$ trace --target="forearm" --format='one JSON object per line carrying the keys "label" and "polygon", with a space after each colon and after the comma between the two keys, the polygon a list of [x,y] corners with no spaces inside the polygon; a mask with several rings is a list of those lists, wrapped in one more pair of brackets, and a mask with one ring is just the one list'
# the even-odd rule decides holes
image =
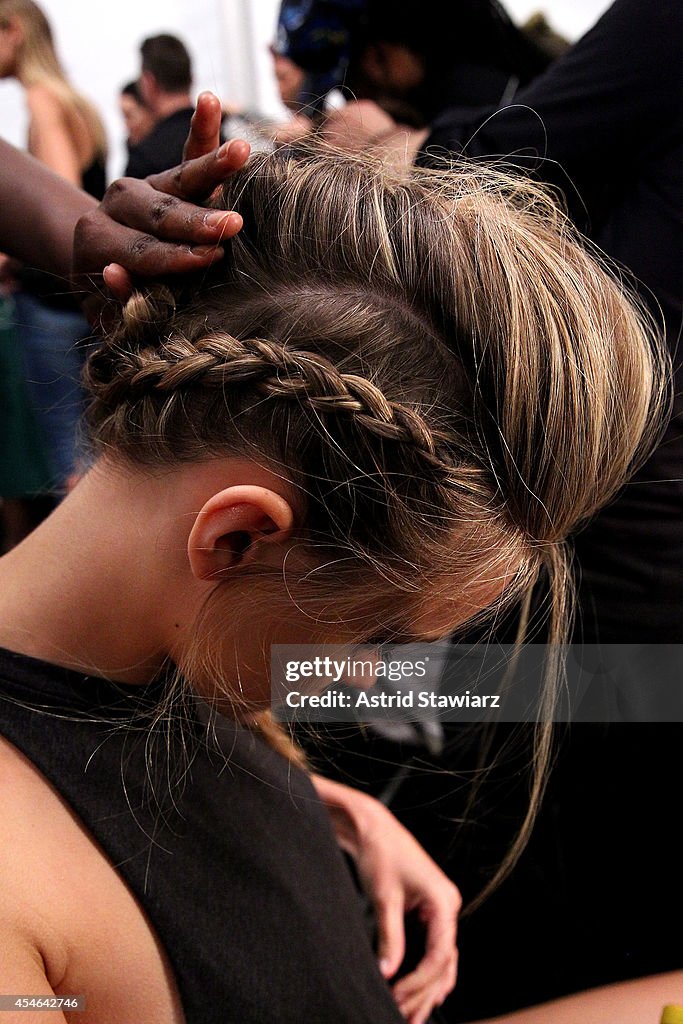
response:
{"label": "forearm", "polygon": [[97,206],[96,200],[58,176],[33,157],[0,140],[0,211],[0,250],[8,252],[30,266],[46,270],[68,279],[71,269],[74,228],[80,216]]}
{"label": "forearm", "polygon": [[361,837],[366,827],[369,808],[373,803],[372,799],[359,791],[319,775],[312,774],[311,779],[321,800],[326,806],[331,817],[338,841],[342,848],[353,855],[357,855],[361,846]]}
{"label": "forearm", "polygon": [[659,1024],[662,1008],[669,1003],[683,1002],[683,970],[589,990],[492,1020],[479,1022],[479,1024],[549,1024],[575,1024],[579,1021],[583,1024]]}

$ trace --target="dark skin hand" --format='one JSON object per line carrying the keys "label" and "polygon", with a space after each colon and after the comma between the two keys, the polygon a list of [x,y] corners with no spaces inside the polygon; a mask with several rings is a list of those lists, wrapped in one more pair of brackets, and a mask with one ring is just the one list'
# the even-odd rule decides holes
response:
{"label": "dark skin hand", "polygon": [[233,236],[242,228],[242,217],[233,212],[207,210],[200,206],[230,174],[240,169],[249,157],[249,144],[240,140],[231,140],[217,150],[216,143],[220,129],[221,110],[218,98],[209,93],[203,93],[198,100],[181,165],[143,180],[122,177],[110,185],[101,203],[80,217],[74,231],[72,282],[76,292],[85,293],[82,308],[94,326],[112,298],[124,303],[133,291],[135,277],[156,277],[168,274],[192,272],[212,264],[223,256],[222,240]]}

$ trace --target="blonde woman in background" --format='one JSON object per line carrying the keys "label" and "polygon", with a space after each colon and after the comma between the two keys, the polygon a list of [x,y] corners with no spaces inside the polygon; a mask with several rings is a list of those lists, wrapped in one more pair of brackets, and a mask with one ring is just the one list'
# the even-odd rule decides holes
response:
{"label": "blonde woman in background", "polygon": [[105,187],[105,162],[107,147],[103,124],[95,108],[70,83],[56,53],[51,27],[43,11],[31,0],[0,0],[0,78],[16,78],[25,90],[29,114],[28,148],[31,153],[60,175],[96,197],[101,197]]}
{"label": "blonde woman in background", "polygon": [[[29,115],[27,146],[30,153],[62,177],[99,199],[106,188],[106,138],[102,122],[94,107],[70,83],[57,56],[51,27],[43,11],[30,0],[0,0],[0,79],[16,79],[24,89]],[[76,344],[88,334],[88,326],[65,281],[25,265],[15,270],[19,289],[14,293],[16,337],[30,400],[47,456],[48,474],[44,489],[58,497],[69,487],[77,470],[77,430],[83,402],[79,381],[82,360]]]}

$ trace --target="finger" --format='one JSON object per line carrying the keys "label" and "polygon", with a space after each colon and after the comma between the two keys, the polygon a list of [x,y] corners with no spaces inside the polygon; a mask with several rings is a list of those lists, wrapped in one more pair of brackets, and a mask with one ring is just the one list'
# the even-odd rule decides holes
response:
{"label": "finger", "polygon": [[442,1002],[439,1000],[435,1000],[430,994],[420,996],[406,1001],[399,1005],[399,1010],[409,1024],[426,1024],[435,1008]]}
{"label": "finger", "polygon": [[400,980],[392,989],[394,997],[401,1007],[415,1006],[423,1001],[429,1001],[432,1007],[440,1004],[452,991],[456,984],[458,958],[457,953],[446,963],[442,964],[434,971],[420,973],[416,971]]}
{"label": "finger", "polygon": [[394,993],[397,1000],[411,998],[429,990],[433,992],[450,991],[455,983],[457,970],[456,923],[457,912],[454,905],[439,903],[424,909],[422,915],[427,930],[425,955],[413,972],[401,979],[394,988]]}
{"label": "finger", "polygon": [[423,1024],[429,1017],[435,1008],[441,1006],[454,987],[455,983],[456,966],[454,965],[443,977],[440,983],[434,982],[407,992],[394,989],[393,993],[400,1011],[411,1024]]}
{"label": "finger", "polygon": [[456,947],[446,950],[432,951],[423,958],[413,971],[399,980],[394,987],[394,993],[397,998],[404,998],[419,991],[434,988],[451,990],[455,983],[458,957]]}
{"label": "finger", "polygon": [[88,279],[91,275],[101,273],[99,268],[112,264],[119,264],[132,276],[157,276],[166,274],[193,272],[208,266],[223,256],[224,250],[218,245],[197,245],[177,244],[161,241],[156,237],[113,222],[103,213],[95,211],[77,224],[74,246],[75,253],[74,276],[75,283],[78,288],[82,278]]}
{"label": "finger", "polygon": [[191,122],[190,131],[183,152],[183,161],[192,160],[203,156],[209,153],[220,145],[220,130],[222,119],[222,113],[221,104],[217,96],[206,90],[199,95],[194,113]]}
{"label": "finger", "polygon": [[114,182],[108,190],[104,205],[107,214],[118,223],[165,240],[177,242],[212,243],[236,234],[242,226],[242,218],[236,213],[228,211],[209,211],[170,195],[159,192],[146,181],[124,178]]}
{"label": "finger", "polygon": [[113,297],[119,302],[126,302],[132,293],[134,288],[133,280],[123,266],[113,263],[105,267],[103,271],[103,277],[104,283]]}
{"label": "finger", "polygon": [[378,949],[378,957],[380,970],[385,978],[393,977],[402,963],[405,953],[404,901],[400,889],[395,892],[387,895],[382,898],[375,896],[375,907],[379,934]]}
{"label": "finger", "polygon": [[243,140],[235,139],[227,142],[218,149],[204,156],[188,161],[169,170],[148,177],[146,181],[158,191],[184,199],[207,199],[215,189],[220,184],[231,174],[243,167],[248,158],[250,150],[249,144]]}

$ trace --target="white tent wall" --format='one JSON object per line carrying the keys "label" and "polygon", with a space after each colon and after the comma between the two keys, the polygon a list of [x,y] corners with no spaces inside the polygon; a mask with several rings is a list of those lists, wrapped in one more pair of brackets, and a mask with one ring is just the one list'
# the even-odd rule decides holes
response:
{"label": "white tent wall", "polygon": [[[275,115],[280,109],[267,47],[274,34],[279,0],[117,0],[116,5],[75,0],[39,0],[53,27],[62,60],[74,84],[93,100],[105,119],[110,144],[109,173],[112,177],[122,173],[125,162],[124,132],[116,101],[121,86],[138,74],[138,47],[146,36],[166,31],[177,35],[186,42],[194,61],[195,93],[210,88],[227,101],[243,104]],[[523,22],[534,10],[543,10],[554,27],[573,40],[589,27],[608,5],[609,0],[503,0],[513,19]],[[22,147],[26,134],[26,115],[20,88],[13,82],[0,82],[0,135]]]}

